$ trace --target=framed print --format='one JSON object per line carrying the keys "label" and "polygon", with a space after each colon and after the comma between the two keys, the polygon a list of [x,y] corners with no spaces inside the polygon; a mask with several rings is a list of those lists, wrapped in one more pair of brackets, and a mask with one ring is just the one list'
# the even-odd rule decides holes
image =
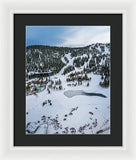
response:
{"label": "framed print", "polygon": [[14,146],[122,146],[122,14],[16,14],[14,16]]}

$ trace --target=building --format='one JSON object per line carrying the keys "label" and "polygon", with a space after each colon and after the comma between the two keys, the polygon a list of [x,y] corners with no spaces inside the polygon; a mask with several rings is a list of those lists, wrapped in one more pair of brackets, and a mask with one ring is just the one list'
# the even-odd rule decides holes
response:
{"label": "building", "polygon": [[49,77],[53,75],[53,72],[51,70],[50,72],[46,72],[34,73],[29,74],[28,78],[29,76],[29,79],[36,78]]}

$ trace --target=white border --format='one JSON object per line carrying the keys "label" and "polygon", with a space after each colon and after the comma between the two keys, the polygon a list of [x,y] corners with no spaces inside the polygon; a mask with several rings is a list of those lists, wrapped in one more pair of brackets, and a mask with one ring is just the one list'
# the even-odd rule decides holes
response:
{"label": "white border", "polygon": [[[70,149],[74,150],[78,150],[82,148],[82,150],[94,150],[92,151],[99,150],[126,150],[126,119],[127,121],[126,112],[126,98],[125,99],[124,97],[126,97],[126,67],[127,67],[126,62],[126,11],[124,10],[94,10],[92,11],[88,10],[80,11],[75,10],[71,11],[67,10],[68,11],[54,10],[56,11],[52,10],[47,11],[43,10],[33,10],[35,11],[27,10],[11,10],[10,13],[10,49],[9,51],[11,52],[10,57],[11,62],[10,63],[10,80],[12,88],[11,87],[10,94],[10,105],[11,103],[10,110],[10,149],[13,150],[54,150],[52,149],[59,150],[61,149],[64,150]],[[53,147],[55,146],[49,147],[16,147],[13,146],[13,84],[12,86],[13,82],[13,14],[15,13],[29,13],[33,14],[35,13],[39,14],[44,13],[53,13],[51,14],[58,13],[71,13],[69,14],[76,13],[80,13],[84,14],[88,13],[93,14],[93,13],[97,14],[104,13],[108,14],[113,13],[117,14],[119,13],[123,14],[123,54],[123,89],[122,94],[123,92],[123,146],[121,147],[92,147],[94,146],[86,147],[74,147],[76,146],[68,147]]]}

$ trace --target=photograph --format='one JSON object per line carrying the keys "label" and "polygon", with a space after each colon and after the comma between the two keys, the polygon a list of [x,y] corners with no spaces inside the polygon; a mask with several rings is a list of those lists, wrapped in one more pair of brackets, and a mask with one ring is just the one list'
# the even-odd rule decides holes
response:
{"label": "photograph", "polygon": [[102,134],[110,135],[110,26],[26,26],[26,48],[25,55],[26,87],[26,123],[25,132],[27,135],[38,134],[44,135],[49,134],[62,134],[66,135],[73,134],[80,134],[82,135],[87,134],[91,135]]}

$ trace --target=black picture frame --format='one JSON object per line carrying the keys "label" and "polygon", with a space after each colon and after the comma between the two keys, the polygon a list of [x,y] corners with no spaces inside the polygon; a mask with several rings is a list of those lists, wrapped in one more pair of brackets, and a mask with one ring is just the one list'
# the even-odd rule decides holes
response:
{"label": "black picture frame", "polygon": [[[122,27],[123,14],[17,14],[17,13],[13,15],[14,19],[14,114],[13,112],[14,118],[14,135],[13,139],[14,139],[13,145],[16,146],[123,146],[122,122],[123,115],[122,112],[122,31],[123,31]],[[101,26],[107,25],[111,25],[111,96],[111,135],[33,135],[26,135],[25,132],[25,26],[27,25],[78,25],[103,25]]]}

